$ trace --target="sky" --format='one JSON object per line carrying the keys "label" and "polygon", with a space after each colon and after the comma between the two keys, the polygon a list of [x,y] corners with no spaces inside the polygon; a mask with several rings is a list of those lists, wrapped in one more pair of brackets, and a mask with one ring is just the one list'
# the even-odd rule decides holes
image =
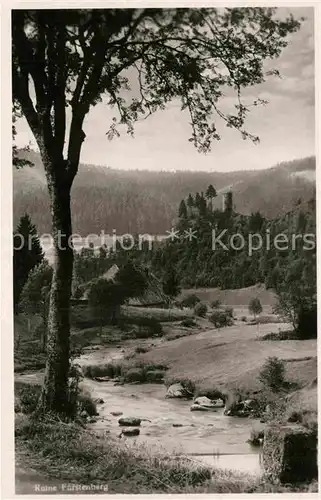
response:
{"label": "sky", "polygon": [[[315,155],[314,65],[313,8],[282,8],[280,14],[284,15],[286,10],[292,12],[295,17],[303,16],[307,19],[303,23],[300,30],[289,37],[290,42],[279,58],[273,62],[273,67],[280,71],[282,78],[270,77],[268,81],[251,89],[251,95],[270,101],[268,105],[254,108],[246,121],[246,130],[260,137],[260,144],[254,145],[250,140],[244,141],[237,131],[228,129],[222,123],[219,128],[222,137],[221,141],[212,143],[211,153],[199,154],[188,140],[191,134],[187,113],[181,113],[179,102],[172,101],[167,108],[136,124],[134,139],[125,133],[109,142],[106,135],[113,114],[107,106],[102,103],[92,108],[85,121],[84,128],[86,138],[83,144],[80,161],[84,163],[103,165],[119,169],[146,169],[154,171],[166,170],[226,171],[269,168],[279,162]],[[22,147],[30,141],[32,148],[37,149],[34,139],[25,120],[21,119],[17,124],[17,146]],[[232,98],[226,95],[221,102],[223,106],[230,107]]]}

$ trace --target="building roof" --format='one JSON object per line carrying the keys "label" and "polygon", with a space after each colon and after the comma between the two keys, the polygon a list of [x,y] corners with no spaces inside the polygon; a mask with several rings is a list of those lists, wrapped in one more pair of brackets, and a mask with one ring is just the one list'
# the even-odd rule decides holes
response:
{"label": "building roof", "polygon": [[114,264],[100,277],[109,281],[114,281],[117,274],[119,270],[119,267],[116,265],[118,264]]}
{"label": "building roof", "polygon": [[[127,300],[128,305],[137,306],[159,305],[168,302],[168,296],[164,293],[161,281],[152,273],[148,271],[147,277],[147,281],[148,285],[144,293],[137,297],[133,297]],[[110,281],[115,281],[116,276],[119,270],[118,264],[113,264],[104,274],[99,277]],[[90,290],[86,290],[84,294],[84,298],[87,298],[88,292]]]}
{"label": "building roof", "polygon": [[128,305],[143,306],[162,304],[166,303],[168,301],[168,297],[163,291],[162,283],[160,281],[156,276],[151,273],[148,273],[147,280],[148,284],[147,288],[143,294],[137,297],[130,298],[128,301]]}

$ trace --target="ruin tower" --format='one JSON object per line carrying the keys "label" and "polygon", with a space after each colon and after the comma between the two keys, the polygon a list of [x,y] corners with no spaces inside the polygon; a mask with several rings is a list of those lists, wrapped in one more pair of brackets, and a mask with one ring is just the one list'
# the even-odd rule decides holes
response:
{"label": "ruin tower", "polygon": [[228,191],[224,193],[223,194],[223,204],[222,208],[223,212],[227,212],[231,213],[233,210],[233,195],[232,191]]}

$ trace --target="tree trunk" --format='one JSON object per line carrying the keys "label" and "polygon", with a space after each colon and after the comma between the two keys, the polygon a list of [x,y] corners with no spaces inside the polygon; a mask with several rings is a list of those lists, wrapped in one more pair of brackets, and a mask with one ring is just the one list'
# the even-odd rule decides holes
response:
{"label": "tree trunk", "polygon": [[47,354],[44,384],[39,408],[44,412],[53,411],[63,414],[69,414],[68,382],[70,349],[70,304],[73,264],[73,251],[71,239],[72,232],[70,199],[71,181],[59,173],[59,169],[56,164],[51,170],[52,176],[50,174],[50,167],[45,165],[51,202],[52,226],[52,232],[54,247],[54,266],[52,282],[50,293],[46,348]]}
{"label": "tree trunk", "polygon": [[42,317],[43,322],[43,326],[42,339],[41,338],[42,344],[42,351],[45,352],[46,352],[47,337],[47,305],[45,302],[43,305],[43,319]]}

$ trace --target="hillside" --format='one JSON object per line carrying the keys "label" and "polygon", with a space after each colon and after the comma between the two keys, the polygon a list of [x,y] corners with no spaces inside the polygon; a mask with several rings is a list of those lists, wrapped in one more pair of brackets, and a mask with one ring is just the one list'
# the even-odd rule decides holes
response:
{"label": "hillside", "polygon": [[[265,217],[272,218],[288,212],[300,200],[304,203],[315,196],[315,157],[281,163],[273,168],[257,171],[213,172],[163,172],[115,170],[109,167],[81,164],[72,189],[73,231],[85,235],[89,233],[111,232],[114,228],[119,233],[129,232],[163,233],[171,227],[177,213],[177,207],[181,199],[187,196],[189,192],[204,191],[211,182],[219,192],[230,187],[233,191],[236,212],[247,214],[259,210]],[[25,167],[13,172],[13,186],[14,226],[22,214],[28,212],[40,233],[50,232],[50,218],[49,203],[44,172],[39,155],[33,151],[23,154],[34,163],[34,167]],[[221,207],[221,197],[217,196],[216,206]]]}

